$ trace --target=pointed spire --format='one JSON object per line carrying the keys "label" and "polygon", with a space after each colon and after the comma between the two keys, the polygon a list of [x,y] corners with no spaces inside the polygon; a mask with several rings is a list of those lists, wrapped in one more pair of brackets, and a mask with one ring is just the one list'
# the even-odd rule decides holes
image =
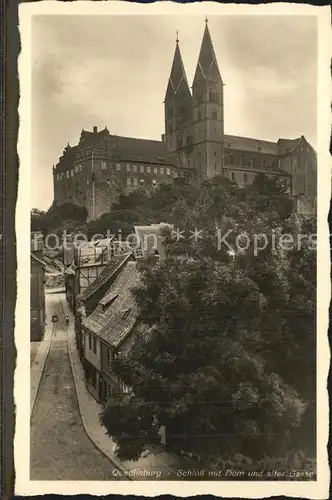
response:
{"label": "pointed spire", "polygon": [[210,69],[214,64],[217,69],[220,76],[220,74],[215,53],[208,25],[208,20],[206,16],[205,23],[205,28],[201,46],[196,72],[199,67],[205,77]]}
{"label": "pointed spire", "polygon": [[175,50],[171,72],[169,80],[168,89],[170,85],[176,95],[181,83],[184,82],[189,90],[189,87],[184,67],[180,50],[179,46],[178,33],[177,31],[176,41],[176,45]]}

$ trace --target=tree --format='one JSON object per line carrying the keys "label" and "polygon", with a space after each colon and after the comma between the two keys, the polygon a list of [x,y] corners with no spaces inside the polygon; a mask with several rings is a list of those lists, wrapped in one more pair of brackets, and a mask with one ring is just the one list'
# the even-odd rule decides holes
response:
{"label": "tree", "polygon": [[[189,446],[207,461],[213,453],[242,452],[256,459],[263,451],[280,449],[290,438],[291,431],[299,424],[303,407],[300,399],[294,390],[287,387],[277,373],[270,372],[259,352],[261,337],[259,326],[260,315],[265,306],[256,284],[234,268],[208,258],[180,261],[176,259],[166,261],[153,268],[147,266],[142,268],[143,286],[135,292],[140,307],[142,320],[152,327],[150,338],[136,346],[130,359],[116,361],[115,371],[133,391],[130,396],[121,394],[109,400],[102,414],[102,422],[119,445],[119,455],[135,459],[146,445],[158,439],[158,426],[166,425],[169,434],[173,436],[173,450],[178,451]],[[132,428],[132,418],[136,422]]]}
{"label": "tree", "polygon": [[35,208],[34,207],[31,211],[31,231],[39,231],[43,232],[44,230],[44,220],[46,213],[45,211]]}
{"label": "tree", "polygon": [[[277,183],[269,180],[263,191],[263,177],[256,186],[242,190],[225,178],[206,181],[194,201],[187,195],[179,198],[172,211],[171,221],[188,235],[176,241],[169,235],[165,241],[170,257],[163,265],[143,267],[143,286],[136,293],[142,320],[150,325],[152,334],[149,340],[138,345],[130,359],[117,361],[115,365],[118,375],[134,390],[130,397],[121,395],[109,401],[102,415],[102,420],[107,430],[119,442],[119,453],[132,459],[149,443],[158,439],[157,426],[165,424],[177,443],[172,446],[178,451],[190,446],[207,460],[215,447],[218,453],[245,453],[254,458],[269,450],[277,453],[294,444],[294,429],[298,427],[306,407],[307,397],[301,384],[296,383],[288,365],[297,359],[298,342],[291,332],[295,316],[288,304],[293,293],[295,307],[300,288],[294,279],[305,272],[294,265],[299,258],[295,249],[288,250],[272,243],[274,237],[278,238],[287,231],[300,231],[299,221],[288,213],[293,201]],[[216,234],[219,230],[222,234],[231,231],[228,243],[234,248],[234,256],[230,255],[228,247],[218,248]],[[133,405],[139,426],[135,428],[135,437],[129,430],[127,418]],[[298,318],[312,321],[312,307],[308,313],[297,305]],[[306,380],[312,376],[313,365],[303,363],[303,376]],[[196,240],[187,236],[197,228],[202,230],[205,237]],[[308,334],[305,350],[313,350],[313,338]],[[265,246],[254,246],[256,235],[262,235]],[[285,210],[279,200],[283,197],[289,209]],[[121,422],[113,423],[120,411]],[[205,441],[196,437],[203,434],[208,437]],[[142,410],[144,417],[138,418]]]}

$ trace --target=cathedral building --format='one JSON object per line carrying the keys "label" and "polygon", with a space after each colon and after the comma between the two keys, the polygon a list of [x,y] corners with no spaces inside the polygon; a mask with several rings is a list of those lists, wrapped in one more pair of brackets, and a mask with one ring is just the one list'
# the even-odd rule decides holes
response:
{"label": "cathedral building", "polygon": [[183,177],[194,183],[222,174],[241,186],[250,185],[260,172],[270,177],[276,177],[287,186],[295,201],[299,213],[312,214],[316,212],[317,164],[316,153],[304,136],[293,139],[280,138],[275,142],[224,134],[224,85],[213,46],[207,20],[192,86],[188,82],[177,38],[174,56],[164,102],[165,130],[161,141],[157,141],[122,137],[110,133],[106,127],[99,132],[95,126],[92,132],[82,130],[78,145],[72,147],[68,144],[53,171],[54,183],[54,203],[59,204],[70,202],[87,208],[89,220],[97,218],[103,214],[109,212],[121,193],[126,194],[137,188],[150,190],[162,183]]}

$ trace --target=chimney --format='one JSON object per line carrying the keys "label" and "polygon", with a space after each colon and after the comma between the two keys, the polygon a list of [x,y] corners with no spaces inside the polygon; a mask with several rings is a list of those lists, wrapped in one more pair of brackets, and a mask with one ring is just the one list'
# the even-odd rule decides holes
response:
{"label": "chimney", "polygon": [[98,127],[96,126],[93,127],[93,132],[96,134],[98,130]]}

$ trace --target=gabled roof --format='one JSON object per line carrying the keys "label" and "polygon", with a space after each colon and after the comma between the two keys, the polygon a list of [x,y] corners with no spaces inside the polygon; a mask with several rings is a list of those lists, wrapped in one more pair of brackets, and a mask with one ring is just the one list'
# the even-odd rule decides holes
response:
{"label": "gabled roof", "polygon": [[278,144],[275,142],[258,139],[237,136],[229,135],[224,135],[224,146],[225,150],[240,150],[244,151],[262,153],[274,155],[278,155]]}
{"label": "gabled roof", "polygon": [[280,155],[292,153],[297,147],[299,145],[303,138],[301,136],[300,138],[292,139],[284,139],[280,138],[278,141],[278,145],[279,153]]}
{"label": "gabled roof", "polygon": [[113,299],[110,304],[105,307],[101,301],[93,312],[87,317],[83,323],[83,327],[96,335],[107,344],[116,348],[119,346],[130,333],[138,320],[139,314],[139,310],[132,292],[133,287],[137,287],[140,282],[140,273],[137,269],[137,261],[131,261],[126,263],[115,281],[111,285],[105,295],[110,296],[114,294]]}
{"label": "gabled roof", "polygon": [[82,292],[81,299],[84,301],[93,296],[101,287],[105,285],[124,264],[131,258],[132,254],[130,252],[125,254],[119,255],[113,255],[110,261],[94,281]]}

